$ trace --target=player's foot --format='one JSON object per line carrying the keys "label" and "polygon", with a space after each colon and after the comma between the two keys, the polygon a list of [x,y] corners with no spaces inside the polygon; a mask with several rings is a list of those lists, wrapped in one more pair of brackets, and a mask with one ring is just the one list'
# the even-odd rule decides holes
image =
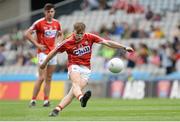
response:
{"label": "player's foot", "polygon": [[49,114],[49,117],[54,117],[58,115],[59,114],[59,110],[56,109],[52,109],[54,110]]}
{"label": "player's foot", "polygon": [[36,106],[36,101],[35,100],[31,100],[29,104],[29,107],[33,107]]}
{"label": "player's foot", "polygon": [[91,91],[87,91],[84,95],[80,100],[81,104],[81,107],[86,107],[87,102],[91,96]]}
{"label": "player's foot", "polygon": [[48,101],[44,101],[43,107],[49,107],[50,106],[50,102]]}

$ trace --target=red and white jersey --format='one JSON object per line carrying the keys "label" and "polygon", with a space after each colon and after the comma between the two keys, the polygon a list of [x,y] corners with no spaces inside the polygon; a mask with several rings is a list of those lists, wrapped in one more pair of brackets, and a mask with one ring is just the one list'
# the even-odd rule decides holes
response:
{"label": "red and white jersey", "polygon": [[62,52],[66,51],[68,55],[68,67],[73,64],[86,66],[90,68],[90,62],[92,50],[92,47],[93,43],[98,43],[104,40],[104,39],[100,37],[93,34],[87,33],[86,32],[83,36],[82,40],[78,42],[75,41],[75,38],[73,33],[68,39],[67,39],[62,42],[61,42],[57,45],[56,50],[58,50],[58,52]]}
{"label": "red and white jersey", "polygon": [[42,52],[46,54],[48,54],[53,48],[54,50],[55,45],[55,41],[56,35],[58,31],[61,31],[61,25],[58,20],[54,19],[53,18],[52,22],[45,21],[47,20],[44,18],[42,18],[40,19],[33,23],[33,24],[29,29],[36,31],[37,39],[38,43],[43,44],[41,45],[46,45],[46,50],[42,51],[38,49],[38,53]]}

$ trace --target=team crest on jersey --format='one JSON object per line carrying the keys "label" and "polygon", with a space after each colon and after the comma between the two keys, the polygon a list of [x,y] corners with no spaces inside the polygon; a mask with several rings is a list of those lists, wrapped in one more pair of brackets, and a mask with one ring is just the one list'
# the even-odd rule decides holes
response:
{"label": "team crest on jersey", "polygon": [[78,46],[81,48],[83,48],[83,45],[81,44]]}
{"label": "team crest on jersey", "polygon": [[81,56],[90,52],[90,46],[87,46],[83,47],[73,51],[74,54],[78,56]]}
{"label": "team crest on jersey", "polygon": [[45,36],[46,37],[52,38],[56,36],[56,34],[57,30],[56,30],[48,29],[50,30],[45,30],[45,34],[44,32]]}
{"label": "team crest on jersey", "polygon": [[88,41],[85,41],[85,45],[88,45]]}

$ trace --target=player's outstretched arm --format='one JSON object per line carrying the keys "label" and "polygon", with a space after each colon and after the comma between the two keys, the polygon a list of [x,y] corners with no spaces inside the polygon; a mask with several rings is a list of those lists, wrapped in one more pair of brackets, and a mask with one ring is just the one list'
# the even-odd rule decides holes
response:
{"label": "player's outstretched arm", "polygon": [[117,42],[116,42],[109,40],[105,40],[99,43],[102,44],[112,48],[121,48],[129,52],[133,52],[134,51],[131,47],[125,46]]}
{"label": "player's outstretched arm", "polygon": [[57,52],[56,48],[54,49],[49,53],[44,61],[40,66],[41,69],[44,69],[49,61],[57,54]]}

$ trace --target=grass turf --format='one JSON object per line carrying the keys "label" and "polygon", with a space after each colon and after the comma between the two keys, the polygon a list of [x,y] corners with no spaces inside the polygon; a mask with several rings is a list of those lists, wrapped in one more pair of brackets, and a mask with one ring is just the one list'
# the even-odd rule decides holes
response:
{"label": "grass turf", "polygon": [[35,121],[33,120],[39,121],[43,120],[44,121],[52,121],[56,120],[61,121],[101,121],[105,120],[106,121],[180,121],[180,100],[176,99],[170,100],[172,99],[153,99],[133,100],[111,99],[90,99],[86,108],[82,108],[80,107],[80,103],[76,100],[75,100],[65,109],[61,112],[59,116],[55,117],[48,117],[49,112],[58,104],[58,101],[52,101],[51,103],[51,107],[47,108],[42,107],[42,101],[38,101],[37,106],[33,108],[29,108],[28,105],[29,101],[0,101],[0,121],[3,121],[7,120],[12,121]]}

